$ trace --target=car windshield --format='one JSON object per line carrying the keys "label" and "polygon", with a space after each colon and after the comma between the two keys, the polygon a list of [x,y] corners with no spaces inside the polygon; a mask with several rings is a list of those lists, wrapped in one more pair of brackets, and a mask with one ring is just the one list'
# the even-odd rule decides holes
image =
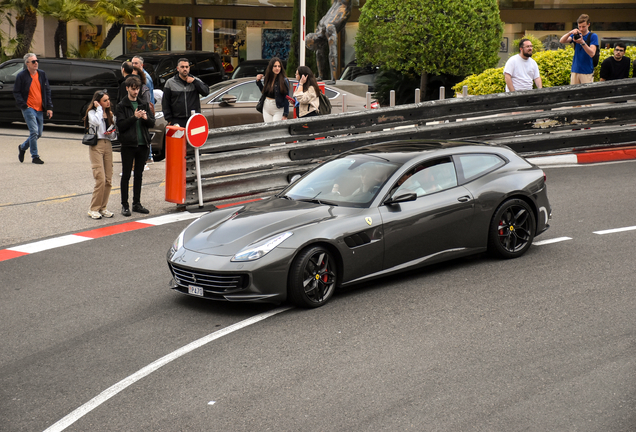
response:
{"label": "car windshield", "polygon": [[228,80],[226,81],[222,81],[213,85],[209,87],[209,94],[205,96],[202,96],[201,99],[210,97],[210,96],[214,97],[217,94],[225,89],[230,87],[235,84],[236,84],[236,81],[232,80]]}
{"label": "car windshield", "polygon": [[336,159],[326,163],[303,177],[280,194],[281,197],[295,200],[315,202],[319,204],[332,205],[340,205],[352,207],[367,207],[373,200],[393,173],[399,168],[401,164],[390,162],[374,155],[353,155]]}

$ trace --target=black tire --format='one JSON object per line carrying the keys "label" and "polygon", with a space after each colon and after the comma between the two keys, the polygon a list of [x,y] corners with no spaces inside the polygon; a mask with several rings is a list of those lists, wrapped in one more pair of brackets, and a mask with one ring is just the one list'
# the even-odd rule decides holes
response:
{"label": "black tire", "polygon": [[502,203],[496,211],[491,221],[489,231],[489,251],[500,258],[508,259],[520,257],[528,250],[535,236],[536,224],[534,215],[529,205],[524,201],[520,199],[512,199]]}
{"label": "black tire", "polygon": [[298,307],[311,308],[319,307],[327,303],[334,293],[337,282],[337,273],[336,262],[330,252],[324,248],[319,246],[314,246],[303,250],[295,259],[291,267],[288,282],[288,293],[290,302]]}

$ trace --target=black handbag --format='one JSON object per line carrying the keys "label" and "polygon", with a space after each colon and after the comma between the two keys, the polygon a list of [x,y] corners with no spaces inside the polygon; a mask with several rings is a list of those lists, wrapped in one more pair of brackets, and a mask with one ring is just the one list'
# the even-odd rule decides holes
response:
{"label": "black handbag", "polygon": [[95,146],[97,143],[97,134],[95,128],[91,125],[85,132],[85,133],[82,139],[82,144],[88,145],[91,146]]}
{"label": "black handbag", "polygon": [[265,94],[262,94],[261,99],[260,97],[259,101],[256,106],[256,110],[260,113],[264,112],[263,111],[264,103],[266,97]]}

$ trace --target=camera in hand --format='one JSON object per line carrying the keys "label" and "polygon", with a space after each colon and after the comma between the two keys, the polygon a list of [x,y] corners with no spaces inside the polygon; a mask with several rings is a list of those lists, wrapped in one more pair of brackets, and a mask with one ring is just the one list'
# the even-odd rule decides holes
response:
{"label": "camera in hand", "polygon": [[572,37],[573,40],[577,40],[582,38],[580,37],[582,37],[580,33],[574,33]]}

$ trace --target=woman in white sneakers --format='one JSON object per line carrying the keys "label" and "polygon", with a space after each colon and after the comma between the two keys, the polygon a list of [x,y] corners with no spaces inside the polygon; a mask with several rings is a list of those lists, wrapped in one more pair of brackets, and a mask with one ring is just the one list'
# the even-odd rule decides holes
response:
{"label": "woman in white sneakers", "polygon": [[113,217],[113,213],[108,210],[107,206],[112,186],[113,162],[111,140],[116,138],[115,127],[115,118],[111,110],[110,98],[106,90],[95,92],[84,119],[84,123],[96,131],[98,140],[96,146],[89,146],[89,155],[95,184],[89,209],[88,216],[94,219],[108,218]]}

